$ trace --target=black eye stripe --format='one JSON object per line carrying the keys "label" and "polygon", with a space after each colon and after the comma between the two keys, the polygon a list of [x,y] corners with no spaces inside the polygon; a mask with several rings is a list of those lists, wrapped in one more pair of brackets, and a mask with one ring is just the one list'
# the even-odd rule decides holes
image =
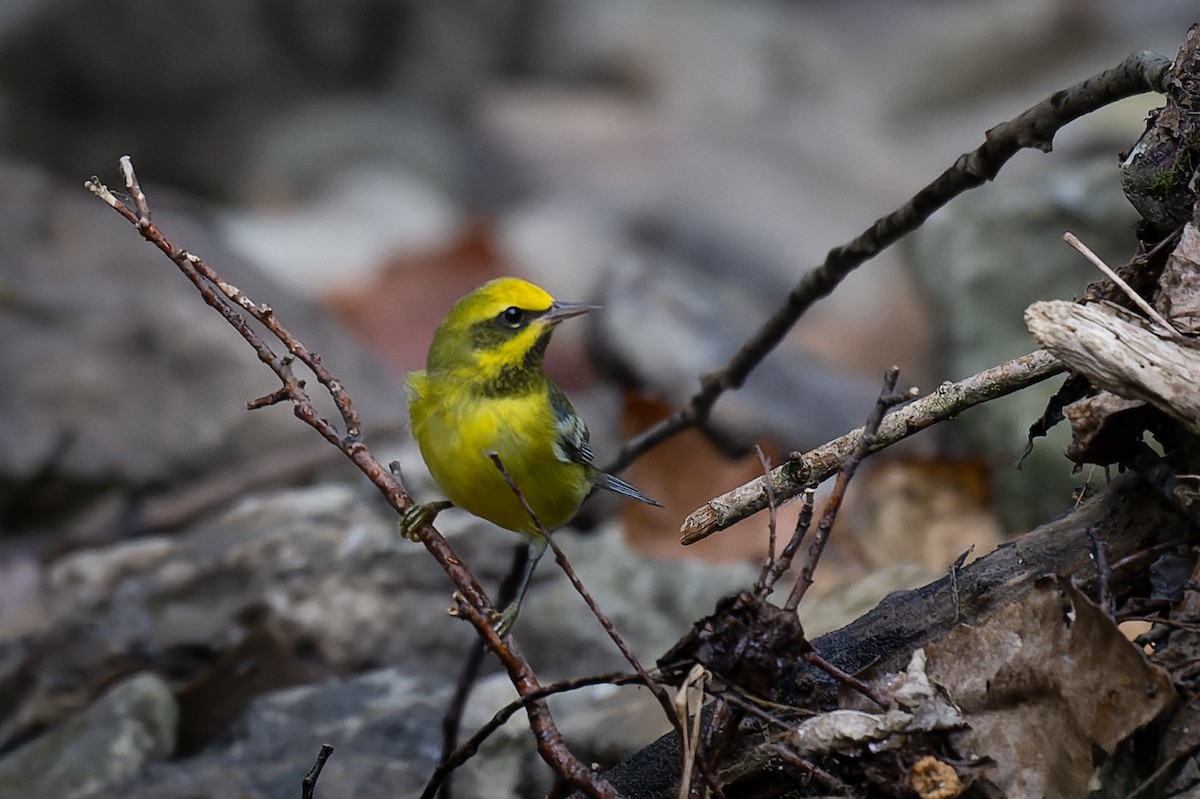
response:
{"label": "black eye stripe", "polygon": [[516,328],[522,325],[523,322],[527,321],[526,314],[521,308],[514,306],[510,306],[499,314],[499,319],[506,325]]}

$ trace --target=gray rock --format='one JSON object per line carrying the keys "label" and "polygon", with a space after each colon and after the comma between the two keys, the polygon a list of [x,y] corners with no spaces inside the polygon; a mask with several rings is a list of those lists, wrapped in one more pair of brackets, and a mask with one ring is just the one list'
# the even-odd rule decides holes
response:
{"label": "gray rock", "polygon": [[[101,493],[116,487],[119,500],[104,507],[92,526],[111,532],[122,525],[137,526],[127,515],[130,495],[177,486],[272,453],[286,466],[288,457],[317,443],[313,432],[298,424],[286,405],[248,413],[244,403],[278,388],[278,383],[229,325],[203,303],[194,288],[162,254],[142,241],[135,229],[76,183],[64,185],[35,169],[0,161],[0,257],[3,292],[0,301],[0,369],[7,375],[0,410],[0,526],[40,525],[74,512]],[[316,307],[273,285],[227,251],[197,219],[196,208],[182,209],[175,197],[147,186],[158,220],[176,243],[198,254],[253,299],[271,302],[283,323],[332,365],[355,399],[369,435],[402,426],[405,416],[400,383]],[[329,403],[313,391],[322,412],[337,418]]]}
{"label": "gray rock", "polygon": [[[29,637],[19,672],[33,677],[14,713],[0,720],[0,741],[55,720],[87,696],[87,686],[113,670],[139,663],[167,669],[183,652],[230,652],[246,637],[245,613],[261,608],[282,648],[305,652],[305,662],[313,674],[343,673],[379,665],[398,665],[419,673],[455,674],[473,634],[467,625],[446,617],[452,586],[421,547],[398,537],[394,517],[371,502],[367,491],[328,482],[313,488],[257,494],[183,533],[76,551],[53,562],[46,577],[50,622],[46,631]],[[711,566],[688,561],[651,562],[629,549],[616,529],[608,525],[597,534],[580,535],[566,529],[556,535],[581,577],[639,655],[650,663],[723,595],[753,582],[750,566]],[[549,557],[535,574],[535,586],[514,632],[539,671],[551,675],[574,675],[625,668],[618,654]],[[439,516],[439,528],[488,590],[493,590],[510,564],[510,549],[521,540],[457,510]],[[398,451],[411,490],[422,499],[435,495],[413,446]],[[292,681],[294,669],[281,668],[275,680],[255,685],[255,693]],[[210,668],[203,661],[178,673],[185,681]]]}
{"label": "gray rock", "polygon": [[[137,782],[138,796],[169,796],[191,784],[199,797],[229,790],[233,773],[237,789],[278,796],[302,777],[324,739],[338,747],[335,764],[322,778],[322,796],[406,794],[428,776],[440,737],[438,719],[473,636],[467,625],[446,616],[451,585],[421,547],[398,537],[393,519],[370,508],[360,492],[329,483],[319,487],[256,495],[186,533],[77,552],[56,561],[47,578],[53,599],[51,629],[9,649],[5,659],[16,706],[0,727],[0,741],[39,725],[52,727],[87,698],[87,687],[114,669],[135,662],[172,671],[182,693],[181,739],[196,740],[194,684],[219,666],[219,653],[241,651],[247,609],[262,607],[285,655],[289,646],[311,675],[350,672],[383,664],[393,668],[370,679],[317,684],[301,690],[273,691],[296,677],[281,667],[263,681],[259,677],[268,665],[261,656],[245,660],[255,668],[231,674],[220,686],[222,703],[248,691],[265,693],[195,758],[155,767]],[[749,585],[756,571],[748,565],[711,566],[691,561],[653,562],[628,549],[614,525],[585,536],[566,529],[555,535],[577,572],[643,663],[649,666],[724,594]],[[629,668],[549,556],[541,565],[514,634],[543,681]],[[581,757],[613,762],[661,733],[663,721],[646,691],[597,689],[553,702],[556,714]],[[518,719],[463,776],[469,795],[517,795],[544,778],[527,731]],[[459,555],[491,589],[509,564],[509,546],[520,539],[450,510],[437,523]],[[486,678],[472,703],[465,735],[513,697],[505,677]],[[402,451],[410,482],[421,495],[430,491],[412,450]],[[215,653],[190,665],[179,658],[202,651]]]}
{"label": "gray rock", "polygon": [[229,796],[276,797],[299,795],[301,781],[313,764],[323,742],[335,747],[320,777],[315,794],[323,799],[360,799],[416,795],[432,772],[440,747],[440,720],[450,689],[444,680],[418,676],[394,667],[343,679],[333,679],[259,697],[224,741],[191,758],[173,763],[152,764],[144,773],[117,786],[110,795],[136,796],[140,799],[175,799],[181,796],[216,799]]}
{"label": "gray rock", "polygon": [[168,758],[174,750],[178,708],[169,688],[161,678],[149,673],[142,673],[120,682],[81,712],[39,737],[0,758],[0,793],[32,799],[80,799],[91,796],[111,796],[114,785],[143,770],[148,762]]}
{"label": "gray rock", "polygon": [[194,642],[221,644],[234,638],[240,612],[264,604],[285,635],[311,642],[325,667],[339,673],[385,662],[442,671],[453,666],[470,634],[464,624],[454,624],[445,617],[451,586],[420,546],[399,537],[394,521],[379,513],[363,493],[334,483],[247,498],[216,518],[180,536],[147,538],[98,550],[84,550],[58,560],[49,571],[48,585],[57,602],[56,615],[62,621],[86,618],[113,651],[139,644],[157,650]]}
{"label": "gray rock", "polygon": [[[319,779],[315,795],[327,799],[414,796],[422,789],[437,763],[441,742],[441,719],[453,688],[452,674],[419,675],[402,668],[385,668],[349,677],[333,679],[265,695],[254,701],[225,739],[193,757],[169,763],[152,763],[139,775],[117,785],[106,795],[125,795],[148,799],[175,799],[180,796],[217,799],[234,793],[254,797],[289,796],[296,792],[323,742],[335,747]],[[596,686],[553,697],[551,710],[572,751],[586,762],[614,763],[667,730],[660,709],[643,689]],[[545,794],[554,777],[536,753],[524,712],[517,712],[454,776],[456,794],[481,799],[500,799]],[[516,697],[505,676],[496,674],[478,683],[464,717],[463,735],[470,734]]]}

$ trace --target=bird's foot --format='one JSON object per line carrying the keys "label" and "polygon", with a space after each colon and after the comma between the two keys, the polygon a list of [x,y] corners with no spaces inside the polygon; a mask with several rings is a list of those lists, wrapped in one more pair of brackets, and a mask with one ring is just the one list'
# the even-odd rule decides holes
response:
{"label": "bird's foot", "polygon": [[502,610],[496,613],[493,619],[493,629],[498,637],[503,638],[508,632],[516,620],[520,610],[520,601],[514,601]]}
{"label": "bird's foot", "polygon": [[412,541],[417,542],[421,540],[420,530],[427,524],[432,522],[440,512],[452,506],[452,503],[443,500],[412,505],[403,511],[399,524],[400,532],[402,536]]}

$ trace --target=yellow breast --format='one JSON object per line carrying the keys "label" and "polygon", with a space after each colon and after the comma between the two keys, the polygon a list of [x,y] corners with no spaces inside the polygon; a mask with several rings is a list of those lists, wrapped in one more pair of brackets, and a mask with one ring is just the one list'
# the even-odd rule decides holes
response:
{"label": "yellow breast", "polygon": [[471,394],[459,385],[441,385],[421,371],[409,376],[409,405],[412,430],[432,475],[452,503],[501,527],[528,535],[536,535],[536,527],[487,453],[497,452],[511,476],[547,531],[569,522],[592,486],[585,466],[560,460],[555,451],[555,419],[547,391],[538,391],[514,397],[488,397]]}

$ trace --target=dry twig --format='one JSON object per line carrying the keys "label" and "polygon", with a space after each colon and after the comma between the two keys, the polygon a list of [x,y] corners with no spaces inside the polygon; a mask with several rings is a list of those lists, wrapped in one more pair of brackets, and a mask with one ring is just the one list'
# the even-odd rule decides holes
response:
{"label": "dry twig", "polygon": [[554,554],[556,561],[609,637],[649,690],[653,693],[673,727],[680,734],[684,734],[684,726],[673,702],[663,686],[653,679],[617,632],[611,620],[603,613],[570,564],[561,548],[546,529],[505,467],[498,453],[489,451],[489,456],[541,534],[547,541]]}
{"label": "dry twig", "polygon": [[[957,382],[947,382],[931,393],[887,414],[869,447],[872,453],[974,406],[1025,388],[1062,372],[1065,368],[1052,354],[1039,350]],[[832,475],[843,457],[858,446],[863,430],[859,428],[801,455],[794,455],[770,472],[769,481],[777,502],[785,502]],[[758,478],[713,499],[687,517],[681,528],[681,543],[691,544],[728,527],[767,507],[766,478]]]}
{"label": "dry twig", "polygon": [[789,611],[794,611],[813,582],[813,576],[834,522],[840,510],[847,489],[860,464],[874,449],[880,425],[887,410],[905,399],[908,395],[895,395],[895,388],[899,374],[899,368],[894,366],[886,372],[883,388],[862,431],[856,447],[841,460],[835,485],[809,548],[807,560],[783,608]]}
{"label": "dry twig", "polygon": [[1097,255],[1072,233],[1068,232],[1063,234],[1063,239],[1087,259],[1094,266],[1116,284],[1134,304],[1173,338],[1182,338],[1181,334],[1122,278]]}
{"label": "dry twig", "polygon": [[302,799],[313,799],[316,783],[321,773],[326,762],[333,751],[335,747],[325,742],[320,748],[318,755],[311,769],[302,780]]}
{"label": "dry twig", "polygon": [[[458,741],[462,718],[471,691],[478,678],[488,651],[486,643],[477,637],[473,642],[460,670],[453,695],[443,714],[442,723],[442,749],[437,770],[430,780],[440,799],[452,799],[451,773],[457,765],[450,766],[439,776],[445,766],[458,755],[460,748]],[[519,582],[529,558],[528,548],[522,543],[513,548],[513,560],[508,573],[502,580],[497,592],[497,606],[506,607],[515,598]],[[522,708],[525,703],[519,700],[513,705],[514,710]]]}
{"label": "dry twig", "polygon": [[1121,64],[1056,93],[1008,121],[994,127],[985,133],[985,142],[975,150],[961,156],[936,179],[918,192],[902,207],[876,221],[853,241],[829,251],[823,263],[807,272],[787,296],[782,306],[753,334],[721,369],[701,377],[701,390],[692,397],[687,406],[628,442],[605,471],[619,472],[646,451],[687,428],[704,424],[717,400],[726,390],[737,389],[812,304],[831,293],[849,273],[924,223],[927,218],[953,198],[994,178],[1006,162],[1022,149],[1033,148],[1049,153],[1055,133],[1069,122],[1118,100],[1149,91],[1164,92],[1172,60],[1153,52],[1143,51],[1130,55]]}
{"label": "dry twig", "polygon": [[450,753],[444,756],[429,779],[419,799],[432,799],[443,791],[451,773],[476,754],[481,745],[517,712],[527,707],[530,702],[541,700],[553,695],[600,684],[625,685],[640,683],[642,679],[637,675],[618,673],[609,673],[553,683],[543,686],[538,690],[511,702],[496,712],[490,720],[476,731],[473,735]]}
{"label": "dry twig", "polygon": [[[394,509],[401,513],[414,503],[390,471],[382,466],[360,440],[361,425],[349,395],[322,363],[319,355],[309,350],[282,325],[269,305],[257,304],[218,275],[203,260],[170,242],[152,220],[149,204],[127,155],[119,161],[133,207],[122,201],[94,176],[84,186],[137,228],[141,235],[165,254],[197,288],[203,299],[233,326],[282,383],[281,389],[247,404],[254,409],[290,400],[294,414],[335,446],[367,476]],[[528,695],[540,689],[535,673],[514,645],[501,643],[490,626],[494,610],[481,586],[437,530],[427,523],[420,531],[421,542],[455,584],[459,611],[491,645],[520,695]],[[613,788],[598,777],[566,748],[545,702],[538,699],[525,707],[540,756],[556,773],[592,797],[614,797]],[[331,396],[341,416],[344,432],[317,412],[301,381],[291,371],[295,359],[307,366]],[[246,315],[262,324],[284,346],[286,353],[276,353],[255,330]]]}

